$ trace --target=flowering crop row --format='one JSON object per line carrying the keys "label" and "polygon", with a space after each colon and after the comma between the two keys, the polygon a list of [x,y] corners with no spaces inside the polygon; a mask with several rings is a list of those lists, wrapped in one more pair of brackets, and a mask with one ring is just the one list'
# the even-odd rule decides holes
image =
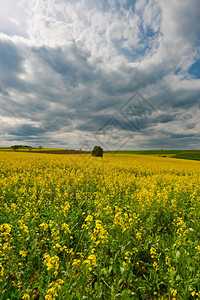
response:
{"label": "flowering crop row", "polygon": [[200,170],[200,162],[179,160],[150,156],[120,154],[113,156],[107,154],[102,158],[95,158],[85,155],[57,155],[33,153],[0,152],[0,291],[2,299],[143,299],[197,299],[200,288]]}

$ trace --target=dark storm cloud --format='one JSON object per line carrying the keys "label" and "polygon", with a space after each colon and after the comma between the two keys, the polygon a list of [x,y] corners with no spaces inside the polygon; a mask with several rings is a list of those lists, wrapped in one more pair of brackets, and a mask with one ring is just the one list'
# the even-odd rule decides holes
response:
{"label": "dark storm cloud", "polygon": [[29,82],[24,79],[22,80],[20,77],[21,74],[24,74],[24,63],[27,55],[26,50],[27,52],[27,48],[25,45],[24,50],[25,51],[21,51],[21,47],[15,43],[10,40],[1,40],[0,38],[0,71],[1,69],[0,76],[0,92],[5,95],[9,95],[9,89],[14,89],[19,91],[20,92],[24,92],[26,93],[34,90],[35,92],[35,87],[33,86],[31,82]]}
{"label": "dark storm cloud", "polygon": [[18,73],[22,71],[21,64],[22,58],[19,54],[16,47],[15,47],[14,43],[6,41],[1,41],[0,39],[0,64],[1,70],[9,75],[13,73]]}
{"label": "dark storm cloud", "polygon": [[6,89],[0,87],[0,92],[2,95],[6,95],[6,96],[10,94],[6,91],[8,90],[4,90]]}
{"label": "dark storm cloud", "polygon": [[88,65],[87,60],[90,55],[88,52],[81,51],[80,49],[77,49],[76,45],[72,45],[68,47],[63,49],[61,47],[54,49],[45,47],[39,48],[33,48],[32,51],[40,58],[42,62],[46,64],[51,68],[57,73],[64,77],[68,85],[75,87],[79,85],[79,83],[86,83],[92,80],[92,72],[95,68]]}
{"label": "dark storm cloud", "polygon": [[15,88],[15,86],[18,90],[20,85],[21,84],[19,79],[18,78],[18,74],[20,74],[23,70],[22,64],[23,62],[23,58],[20,54],[16,46],[13,42],[9,41],[2,41],[0,39],[0,81],[1,91],[6,95],[9,93],[5,90],[8,88]]}
{"label": "dark storm cloud", "polygon": [[12,129],[10,129],[8,130],[8,134],[16,136],[21,136],[25,137],[30,136],[37,136],[43,133],[44,133],[44,129],[43,131],[40,127],[35,127],[29,124],[23,124],[20,126],[18,126]]}

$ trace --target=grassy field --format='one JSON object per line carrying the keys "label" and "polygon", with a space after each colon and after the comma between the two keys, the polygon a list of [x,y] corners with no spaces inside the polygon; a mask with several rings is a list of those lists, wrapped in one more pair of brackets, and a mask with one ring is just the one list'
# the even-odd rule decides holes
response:
{"label": "grassy field", "polygon": [[179,153],[173,156],[173,158],[187,159],[194,160],[200,160],[200,151],[196,152],[198,151],[191,152],[187,152],[183,151],[185,152]]}
{"label": "grassy field", "polygon": [[130,154],[151,155],[172,155],[185,154],[189,153],[190,154],[199,152],[200,154],[200,150],[122,150],[118,151],[108,151],[107,153],[111,152],[109,153],[124,154]]}
{"label": "grassy field", "polygon": [[145,155],[123,154],[113,155],[105,154],[103,158],[95,158],[90,155],[65,155],[13,152],[0,152],[0,291],[1,299],[109,299],[197,299],[200,291],[200,244],[199,240],[200,226],[200,162],[167,158]]}
{"label": "grassy field", "polygon": [[133,150],[129,150],[131,151],[125,150],[120,150],[122,151],[113,152],[115,151],[106,152],[109,153],[124,154],[147,155],[151,155],[163,157],[167,157],[184,159],[195,160],[200,160],[200,150],[137,150],[139,151]]}
{"label": "grassy field", "polygon": [[[182,150],[122,150],[118,151],[108,151],[108,153],[111,152],[109,153],[126,154],[134,154],[138,155],[136,154],[145,155],[159,155],[172,154],[176,154],[181,153],[184,151]],[[186,151],[188,150],[183,150]]]}

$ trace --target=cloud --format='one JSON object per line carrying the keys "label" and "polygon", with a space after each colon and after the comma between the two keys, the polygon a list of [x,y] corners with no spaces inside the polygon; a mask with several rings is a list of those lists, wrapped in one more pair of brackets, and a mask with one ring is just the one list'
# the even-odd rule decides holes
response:
{"label": "cloud", "polygon": [[3,32],[9,36],[17,35],[21,36],[26,37],[26,21],[25,23],[26,16],[23,11],[19,6],[19,1],[17,0],[10,0],[5,3],[1,2],[0,17],[0,31]]}
{"label": "cloud", "polygon": [[1,41],[0,39],[0,55],[1,59],[0,63],[0,67],[3,74],[5,77],[5,75],[9,77],[22,71],[21,63],[22,59],[15,46],[14,43],[6,41]]}
{"label": "cloud", "polygon": [[[42,1],[12,0],[12,4],[16,9],[15,16],[10,1],[4,9],[6,16],[0,20],[1,29],[0,38],[0,117],[8,118],[2,122],[1,145],[13,144],[15,140],[23,143],[64,146],[78,149],[85,142],[95,143],[95,134],[111,117],[117,120],[112,126],[117,130],[120,139],[125,133],[119,124],[134,136],[132,145],[130,140],[125,147],[132,148],[160,148],[160,144],[174,148],[174,143],[177,139],[179,148],[185,145],[198,147],[199,129],[198,115],[200,95],[200,83],[198,67],[200,49],[199,44],[200,13],[198,0],[184,1],[177,0],[161,1],[146,0],[128,1],[76,1],[52,0]],[[138,91],[155,107],[154,113],[148,115],[148,120],[144,120],[144,116],[137,116],[140,121],[139,131],[131,126],[127,117],[119,114],[120,108]],[[190,113],[190,121],[185,117]]]}

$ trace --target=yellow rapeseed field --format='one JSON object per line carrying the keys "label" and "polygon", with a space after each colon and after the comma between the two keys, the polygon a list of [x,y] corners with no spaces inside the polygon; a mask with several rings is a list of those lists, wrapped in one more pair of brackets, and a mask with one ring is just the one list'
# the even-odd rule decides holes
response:
{"label": "yellow rapeseed field", "polygon": [[4,152],[0,151],[0,299],[122,299],[197,299],[200,289],[200,162],[142,155],[124,154],[113,155],[105,154],[103,158],[94,158],[89,155],[59,155],[36,153]]}

